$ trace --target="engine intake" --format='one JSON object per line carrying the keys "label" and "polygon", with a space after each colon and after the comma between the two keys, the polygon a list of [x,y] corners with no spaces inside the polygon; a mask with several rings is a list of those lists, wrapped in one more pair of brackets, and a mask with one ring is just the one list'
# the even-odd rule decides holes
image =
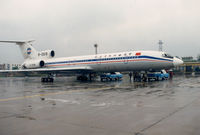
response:
{"label": "engine intake", "polygon": [[41,66],[39,67],[44,67],[45,63],[42,59],[39,64]]}
{"label": "engine intake", "polygon": [[45,62],[42,60],[39,60],[35,61],[29,61],[31,62],[27,61],[29,62],[24,62],[22,65],[22,67],[26,69],[30,69],[41,68],[45,66]]}
{"label": "engine intake", "polygon": [[51,54],[51,57],[54,57],[55,55],[55,51],[53,49],[50,54]]}

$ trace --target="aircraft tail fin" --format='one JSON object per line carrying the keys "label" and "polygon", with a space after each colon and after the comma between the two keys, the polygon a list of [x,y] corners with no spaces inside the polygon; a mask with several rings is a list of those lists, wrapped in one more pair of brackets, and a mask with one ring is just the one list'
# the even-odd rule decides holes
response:
{"label": "aircraft tail fin", "polygon": [[25,59],[36,59],[38,57],[38,53],[33,47],[31,43],[36,40],[29,40],[27,41],[0,41],[0,42],[7,43],[16,43],[14,44],[19,45],[19,47],[24,58]]}

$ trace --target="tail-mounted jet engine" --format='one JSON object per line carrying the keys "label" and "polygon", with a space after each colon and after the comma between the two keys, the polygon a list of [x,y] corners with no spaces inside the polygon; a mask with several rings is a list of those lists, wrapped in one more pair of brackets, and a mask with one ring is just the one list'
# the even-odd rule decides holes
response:
{"label": "tail-mounted jet engine", "polygon": [[39,52],[38,53],[38,57],[49,58],[53,58],[55,55],[55,51],[53,50],[47,50]]}
{"label": "tail-mounted jet engine", "polygon": [[26,69],[30,69],[41,68],[45,66],[45,62],[42,60],[36,60],[32,61],[25,62],[22,64],[22,68]]}

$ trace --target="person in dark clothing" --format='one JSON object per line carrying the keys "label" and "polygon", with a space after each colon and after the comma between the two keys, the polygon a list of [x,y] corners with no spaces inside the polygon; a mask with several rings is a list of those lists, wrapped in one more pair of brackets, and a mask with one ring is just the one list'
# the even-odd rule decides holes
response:
{"label": "person in dark clothing", "polygon": [[129,72],[130,82],[132,79],[132,72]]}

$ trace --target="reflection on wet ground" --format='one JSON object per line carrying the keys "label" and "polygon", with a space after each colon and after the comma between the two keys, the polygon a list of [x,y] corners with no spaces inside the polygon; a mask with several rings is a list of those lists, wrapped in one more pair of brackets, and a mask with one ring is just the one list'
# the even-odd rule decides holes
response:
{"label": "reflection on wet ground", "polygon": [[123,81],[111,82],[102,82],[98,81],[86,82],[82,82],[76,81],[74,77],[58,77],[54,83],[41,83],[39,78],[35,77],[27,78],[0,78],[0,135],[15,134],[28,134],[68,134],[72,135],[83,134],[110,134],[120,134],[124,135],[129,134],[133,135],[136,134],[151,135],[162,134],[166,135],[177,134],[185,135],[192,134],[200,134],[200,77],[184,76],[178,76],[171,80],[156,82],[131,82],[126,75]]}

